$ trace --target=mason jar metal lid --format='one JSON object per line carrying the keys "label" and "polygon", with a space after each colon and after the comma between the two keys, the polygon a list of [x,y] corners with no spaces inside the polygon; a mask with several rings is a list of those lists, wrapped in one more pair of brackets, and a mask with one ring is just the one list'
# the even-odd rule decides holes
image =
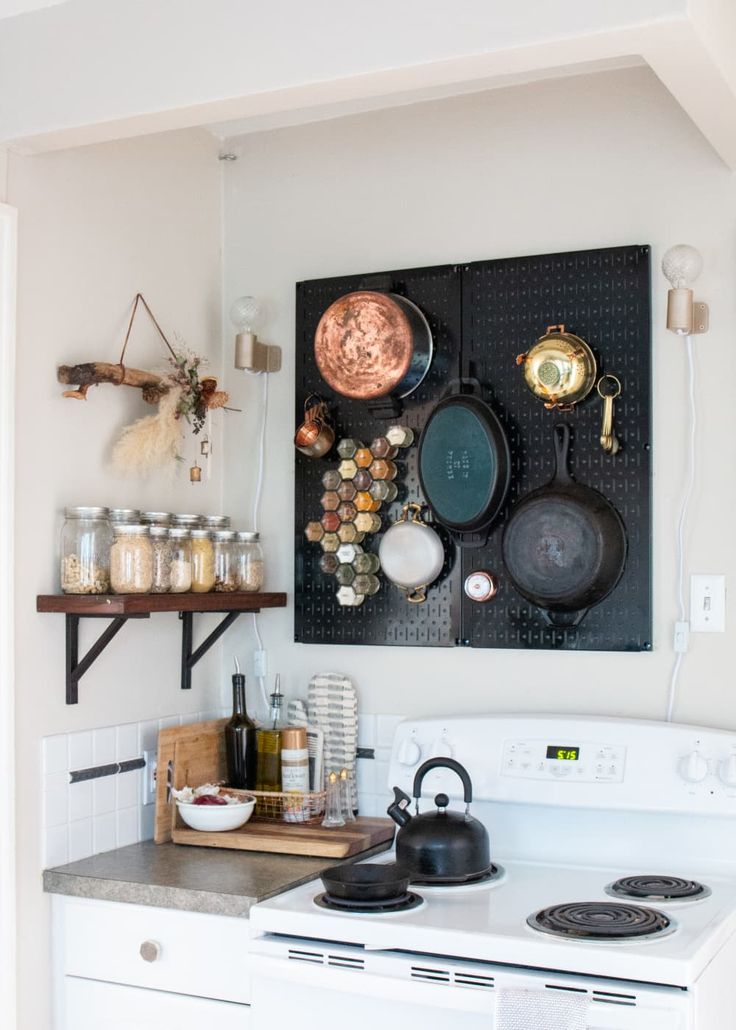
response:
{"label": "mason jar metal lid", "polygon": [[204,527],[215,529],[226,529],[230,527],[230,517],[226,515],[209,515],[207,516],[202,516],[202,522]]}
{"label": "mason jar metal lid", "polygon": [[210,530],[201,528],[192,528],[190,531],[190,536],[194,539],[212,539],[212,534]]}
{"label": "mason jar metal lid", "polygon": [[155,525],[151,525],[149,528],[150,536],[157,538],[168,538],[170,531],[167,526]]}
{"label": "mason jar metal lid", "polygon": [[260,540],[260,535],[258,532],[248,531],[239,531],[237,534],[238,541],[245,542],[256,542]]}
{"label": "mason jar metal lid", "polygon": [[113,525],[113,532],[117,535],[146,536],[150,536],[150,528],[148,525],[132,523],[121,523]]}
{"label": "mason jar metal lid", "polygon": [[193,514],[172,514],[172,523],[177,526],[189,526],[200,527],[202,523],[202,516]]}
{"label": "mason jar metal lid", "polygon": [[69,506],[65,508],[65,518],[72,518],[106,519],[110,516],[110,511],[107,507],[89,506]]}
{"label": "mason jar metal lid", "polygon": [[140,517],[141,522],[161,525],[165,525],[171,522],[172,517],[171,513],[165,512],[160,512],[142,511]]}
{"label": "mason jar metal lid", "polygon": [[227,529],[215,530],[212,535],[217,542],[225,542],[234,540],[236,535],[234,531]]}
{"label": "mason jar metal lid", "polygon": [[109,513],[109,517],[112,522],[139,523],[141,515],[140,511],[136,509],[110,509]]}
{"label": "mason jar metal lid", "polygon": [[191,531],[184,527],[174,527],[168,530],[168,534],[171,539],[183,540],[184,539],[189,539],[193,532],[202,532],[199,530],[195,530]]}

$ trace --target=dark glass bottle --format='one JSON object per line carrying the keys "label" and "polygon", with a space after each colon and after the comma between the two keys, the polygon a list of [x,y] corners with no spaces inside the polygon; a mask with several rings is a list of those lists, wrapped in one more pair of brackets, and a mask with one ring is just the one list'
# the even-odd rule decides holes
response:
{"label": "dark glass bottle", "polygon": [[245,695],[245,676],[239,672],[232,676],[233,690],[233,715],[225,727],[225,736],[228,777],[228,785],[240,789],[256,789],[257,755],[256,723],[247,715]]}

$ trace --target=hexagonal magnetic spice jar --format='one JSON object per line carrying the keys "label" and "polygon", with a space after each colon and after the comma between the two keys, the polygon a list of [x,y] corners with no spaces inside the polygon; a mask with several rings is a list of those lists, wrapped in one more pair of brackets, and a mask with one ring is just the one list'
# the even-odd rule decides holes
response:
{"label": "hexagonal magnetic spice jar", "polygon": [[355,464],[360,468],[367,468],[373,460],[373,455],[370,449],[366,448],[361,448],[356,453],[354,457]]}
{"label": "hexagonal magnetic spice jar", "polygon": [[410,446],[414,439],[414,434],[412,429],[406,426],[397,425],[390,426],[385,435],[389,443],[393,446],[404,448]]}
{"label": "hexagonal magnetic spice jar", "polygon": [[339,455],[341,459],[352,459],[354,456],[357,450],[363,447],[362,441],[350,438],[343,438],[339,443],[337,449]]}
{"label": "hexagonal magnetic spice jar", "polygon": [[340,564],[337,569],[335,576],[338,583],[342,586],[348,586],[352,584],[356,577],[355,571],[350,564]]}
{"label": "hexagonal magnetic spice jar", "polygon": [[397,496],[398,490],[394,483],[383,480],[375,480],[371,485],[369,489],[370,495],[376,500],[388,503],[392,502]]}
{"label": "hexagonal magnetic spice jar", "polygon": [[351,564],[357,555],[363,553],[363,549],[359,544],[347,543],[341,545],[337,551],[337,555],[340,563]]}
{"label": "hexagonal magnetic spice jar", "polygon": [[342,501],[353,501],[357,491],[355,486],[352,480],[342,480],[337,490],[338,495]]}
{"label": "hexagonal magnetic spice jar", "polygon": [[322,483],[326,491],[332,491],[337,489],[341,481],[340,473],[334,469],[330,469],[323,474],[322,479]]}
{"label": "hexagonal magnetic spice jar", "polygon": [[352,582],[353,587],[358,594],[373,595],[380,589],[380,581],[376,575],[368,574],[361,574],[356,576]]}
{"label": "hexagonal magnetic spice jar", "polygon": [[344,460],[340,462],[338,471],[341,479],[346,480],[351,480],[356,474],[358,470],[354,460]]}
{"label": "hexagonal magnetic spice jar", "polygon": [[373,498],[369,492],[357,492],[354,504],[356,508],[361,512],[376,512],[380,507],[381,502]]}
{"label": "hexagonal magnetic spice jar", "polygon": [[386,459],[376,459],[371,463],[369,471],[374,480],[392,480],[396,477],[398,469],[396,465],[393,461]]}
{"label": "hexagonal magnetic spice jar", "polygon": [[381,520],[379,516],[374,513],[365,511],[361,512],[357,515],[354,523],[359,532],[364,533],[377,533],[381,527]]}
{"label": "hexagonal magnetic spice jar", "polygon": [[326,511],[336,511],[341,503],[338,494],[334,491],[327,491],[322,496],[320,501],[322,508]]}
{"label": "hexagonal magnetic spice jar", "polygon": [[338,535],[333,532],[325,534],[320,542],[320,545],[325,552],[330,553],[337,552],[341,545]]}
{"label": "hexagonal magnetic spice jar", "polygon": [[372,482],[372,477],[370,473],[367,469],[360,469],[353,478],[353,483],[357,491],[366,491],[369,489]]}
{"label": "hexagonal magnetic spice jar", "polygon": [[341,523],[340,517],[338,513],[333,511],[326,511],[322,517],[321,523],[327,533],[336,533],[338,530]]}
{"label": "hexagonal magnetic spice jar", "polygon": [[355,505],[350,502],[343,502],[337,510],[337,513],[341,522],[352,522],[355,518],[357,513]]}
{"label": "hexagonal magnetic spice jar", "polygon": [[336,594],[338,602],[341,606],[356,607],[362,604],[365,599],[365,595],[356,593],[352,586],[341,586]]}
{"label": "hexagonal magnetic spice jar", "polygon": [[375,458],[387,458],[392,459],[398,454],[398,447],[391,445],[385,436],[375,438],[371,444],[370,449]]}
{"label": "hexagonal magnetic spice jar", "polygon": [[380,567],[380,562],[377,554],[366,552],[355,557],[353,561],[353,567],[358,574],[373,574],[377,572]]}
{"label": "hexagonal magnetic spice jar", "polygon": [[320,559],[319,565],[322,572],[326,574],[333,575],[335,574],[339,566],[339,562],[335,553],[324,553]]}
{"label": "hexagonal magnetic spice jar", "polygon": [[304,532],[306,539],[311,542],[319,542],[322,538],[324,534],[324,530],[322,524],[317,521],[310,521],[306,526]]}
{"label": "hexagonal magnetic spice jar", "polygon": [[360,543],[364,537],[364,533],[357,530],[356,526],[354,522],[343,522],[338,528],[337,533],[342,543]]}

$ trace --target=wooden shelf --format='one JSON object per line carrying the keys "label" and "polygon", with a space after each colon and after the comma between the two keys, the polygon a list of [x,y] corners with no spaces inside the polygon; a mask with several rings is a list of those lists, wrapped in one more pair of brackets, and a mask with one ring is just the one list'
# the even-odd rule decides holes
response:
{"label": "wooden shelf", "polygon": [[[67,704],[78,703],[78,682],[128,620],[149,618],[152,613],[177,612],[182,623],[181,674],[181,689],[190,689],[192,670],[195,665],[241,614],[286,606],[286,593],[218,593],[207,593],[102,595],[37,595],[37,612],[64,614],[66,625],[66,656],[65,663]],[[110,623],[81,660],[78,651],[79,623],[80,618],[110,618]],[[193,620],[194,614],[220,613],[225,616],[196,649],[193,645]]]}
{"label": "wooden shelf", "polygon": [[44,613],[61,613],[82,616],[118,616],[164,612],[256,612],[266,608],[286,607],[286,593],[213,593],[86,595],[57,594],[37,596],[37,611]]}

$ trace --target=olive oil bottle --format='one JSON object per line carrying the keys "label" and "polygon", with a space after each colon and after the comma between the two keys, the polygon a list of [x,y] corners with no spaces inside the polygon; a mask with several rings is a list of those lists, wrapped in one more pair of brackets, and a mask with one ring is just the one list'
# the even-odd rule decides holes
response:
{"label": "olive oil bottle", "polygon": [[260,791],[281,792],[281,731],[284,726],[282,710],[283,698],[280,688],[280,675],[276,675],[274,692],[270,694],[271,702],[269,717],[265,725],[257,730],[257,760],[256,789]]}
{"label": "olive oil bottle", "polygon": [[239,672],[236,660],[236,673],[232,676],[233,694],[233,715],[225,727],[226,756],[228,775],[228,785],[240,789],[255,789],[257,785],[257,734],[256,725],[246,712],[245,676]]}

